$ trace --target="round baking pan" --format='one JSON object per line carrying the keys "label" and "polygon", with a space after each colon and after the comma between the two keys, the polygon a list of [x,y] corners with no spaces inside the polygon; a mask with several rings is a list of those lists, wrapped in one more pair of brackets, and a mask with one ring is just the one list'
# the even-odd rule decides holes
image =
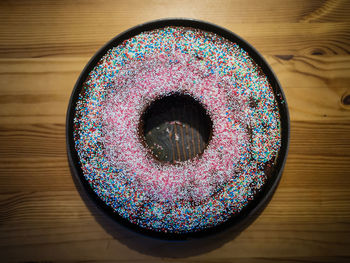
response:
{"label": "round baking pan", "polygon": [[[282,174],[287,155],[289,142],[290,124],[287,103],[284,94],[278,81],[271,68],[257,50],[244,40],[229,30],[207,22],[189,19],[178,18],[180,19],[164,19],[148,22],[134,27],[118,35],[101,48],[91,59],[87,64],[78,79],[72,92],[67,111],[66,126],[66,138],[68,158],[72,173],[76,180],[93,200],[102,209],[110,216],[120,223],[125,225],[141,233],[167,239],[185,239],[195,237],[201,237],[240,225],[241,226],[256,214],[268,202],[277,186]],[[236,43],[249,54],[265,74],[272,88],[279,108],[281,127],[281,146],[271,175],[252,202],[243,208],[239,214],[233,216],[228,220],[221,224],[211,228],[195,232],[189,232],[184,234],[164,233],[142,228],[121,217],[94,192],[84,176],[80,163],[78,154],[75,148],[74,137],[74,120],[76,105],[84,83],[89,74],[108,50],[119,45],[125,40],[133,37],[143,32],[161,28],[169,26],[177,26],[194,28],[214,33],[232,42]]]}

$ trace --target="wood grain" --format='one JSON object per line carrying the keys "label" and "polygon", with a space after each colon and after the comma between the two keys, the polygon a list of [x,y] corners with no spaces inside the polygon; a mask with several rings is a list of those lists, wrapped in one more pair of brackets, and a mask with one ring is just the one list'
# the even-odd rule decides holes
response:
{"label": "wood grain", "polygon": [[[5,262],[102,261],[125,262],[350,262],[350,106],[344,104],[344,97],[350,93],[350,1],[295,0],[291,1],[229,1],[201,1],[197,0],[163,1],[159,0],[43,1],[0,1],[0,259]],[[279,79],[286,95],[291,117],[291,138],[289,155],[280,185],[268,206],[241,232],[231,231],[201,240],[182,242],[170,242],[152,239],[137,234],[115,223],[101,212],[73,181],[67,161],[65,143],[65,116],[71,91],[81,71],[92,55],[107,41],[119,33],[136,24],[162,17],[189,17],[206,20],[230,29],[247,40],[263,54]]]}
{"label": "wood grain", "polygon": [[[46,1],[18,1],[16,5],[8,1],[2,1],[0,5],[0,31],[3,32],[0,37],[0,56],[5,57],[29,57],[87,55],[91,56],[99,47],[117,34],[137,24],[162,17],[189,17],[214,22],[231,30],[246,39],[260,51],[267,54],[349,54],[350,30],[348,26],[350,7],[349,1],[286,1],[282,4],[277,0],[271,0],[267,2],[249,1],[209,1],[193,0],[169,1],[149,0],[141,2],[137,0],[110,1],[104,1],[99,4],[94,1],[82,1],[78,2],[65,0],[46,3]],[[140,8],[131,8],[136,6]]]}

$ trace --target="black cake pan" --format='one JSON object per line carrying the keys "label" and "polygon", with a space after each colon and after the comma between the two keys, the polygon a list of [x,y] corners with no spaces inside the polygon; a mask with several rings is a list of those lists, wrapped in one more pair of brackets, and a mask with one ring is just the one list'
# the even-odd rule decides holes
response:
{"label": "black cake pan", "polygon": [[[91,59],[87,64],[81,73],[75,85],[69,101],[66,120],[66,139],[68,158],[72,173],[78,186],[93,200],[99,208],[106,212],[106,215],[111,217],[118,222],[140,233],[156,237],[167,239],[180,239],[197,238],[205,236],[225,230],[245,226],[257,215],[257,212],[264,208],[272,196],[280,180],[286,160],[289,144],[290,128],[290,124],[288,108],[285,96],[278,80],[271,68],[261,54],[252,46],[246,41],[232,32],[222,27],[207,22],[191,19],[178,18],[174,19],[162,19],[149,22],[135,26],[118,35],[102,47]],[[137,35],[142,32],[162,28],[168,26],[178,26],[195,28],[214,33],[229,40],[236,43],[247,52],[252,59],[257,63],[267,77],[272,87],[279,108],[281,125],[281,147],[277,157],[271,176],[262,188],[253,201],[248,204],[241,212],[222,224],[212,228],[198,232],[194,232],[183,234],[177,234],[161,233],[154,231],[145,229],[133,224],[121,217],[102,201],[94,191],[84,177],[80,164],[78,155],[75,146],[73,133],[74,131],[74,120],[76,104],[83,85],[87,78],[89,73],[108,50],[120,44],[125,40]]]}

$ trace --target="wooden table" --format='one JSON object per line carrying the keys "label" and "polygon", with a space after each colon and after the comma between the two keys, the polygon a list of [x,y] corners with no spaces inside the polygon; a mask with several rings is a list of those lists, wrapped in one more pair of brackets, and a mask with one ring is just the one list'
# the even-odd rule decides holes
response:
{"label": "wooden table", "polygon": [[[190,0],[168,1],[153,0],[143,1],[130,0],[120,1],[0,1],[0,232],[0,258],[5,261],[59,261],[63,260],[137,262],[231,262],[235,261],[252,262],[350,262],[350,257],[350,8],[350,1],[281,1],[277,0],[261,1],[208,1]],[[188,17],[210,21],[231,30],[244,38],[261,52],[277,74],[288,99],[291,118],[291,141],[289,155],[281,183],[268,206],[244,231],[224,236],[216,236],[190,243],[161,241],[141,236],[115,223],[98,210],[85,196],[80,194],[72,178],[67,161],[65,142],[65,116],[69,98],[74,85],[85,64],[98,48],[117,34],[136,24],[163,17]]]}

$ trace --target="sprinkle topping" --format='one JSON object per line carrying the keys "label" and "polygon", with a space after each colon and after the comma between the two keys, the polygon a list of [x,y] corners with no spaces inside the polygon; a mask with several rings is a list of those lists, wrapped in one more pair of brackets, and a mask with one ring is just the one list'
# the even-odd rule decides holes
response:
{"label": "sprinkle topping", "polygon": [[[90,73],[77,102],[74,134],[75,146],[79,156],[84,176],[98,196],[118,214],[133,223],[143,228],[160,232],[175,233],[195,232],[221,224],[240,211],[251,201],[267,180],[280,146],[280,119],[277,104],[271,87],[265,75],[244,50],[237,45],[215,34],[191,28],[177,27],[167,27],[160,29],[147,31],[126,40],[121,44],[109,50]],[[156,162],[141,142],[138,133],[138,126],[141,115],[146,105],[161,96],[167,96],[175,93],[186,94],[201,102],[213,122],[212,137],[208,146],[201,156],[175,165]]]}

